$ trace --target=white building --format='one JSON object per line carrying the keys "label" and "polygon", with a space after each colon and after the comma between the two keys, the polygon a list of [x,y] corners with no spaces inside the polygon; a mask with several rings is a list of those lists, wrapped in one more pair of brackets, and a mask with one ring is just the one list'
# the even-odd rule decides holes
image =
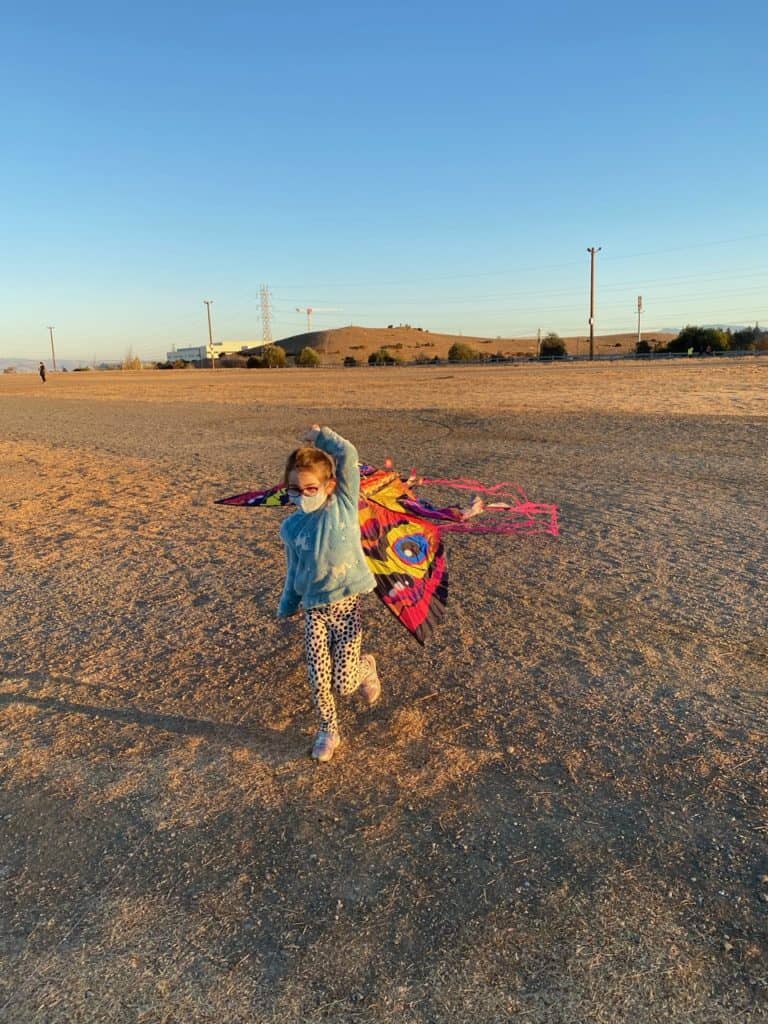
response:
{"label": "white building", "polygon": [[231,340],[229,341],[214,341],[212,348],[206,344],[197,346],[175,347],[166,356],[167,362],[173,362],[177,360],[183,360],[187,362],[198,363],[211,358],[211,351],[217,359],[225,355],[238,354],[250,354],[253,350],[269,344],[269,342],[259,340],[251,341],[241,341]]}

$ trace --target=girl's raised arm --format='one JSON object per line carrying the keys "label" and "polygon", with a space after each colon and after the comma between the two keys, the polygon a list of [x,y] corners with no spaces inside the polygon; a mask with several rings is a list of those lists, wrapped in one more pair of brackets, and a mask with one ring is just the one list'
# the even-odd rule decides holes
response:
{"label": "girl's raised arm", "polygon": [[353,503],[356,508],[359,497],[360,485],[359,458],[357,450],[353,444],[328,427],[320,427],[314,426],[305,436],[314,443],[316,447],[333,457],[335,464],[335,477],[337,481],[337,491],[340,497]]}

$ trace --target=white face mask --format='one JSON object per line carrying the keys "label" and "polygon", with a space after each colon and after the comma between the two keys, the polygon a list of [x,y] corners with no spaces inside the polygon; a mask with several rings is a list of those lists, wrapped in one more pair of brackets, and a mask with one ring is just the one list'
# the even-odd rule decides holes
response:
{"label": "white face mask", "polygon": [[308,496],[300,494],[290,497],[291,502],[301,509],[306,515],[320,509],[327,499],[325,488],[320,488],[316,494],[312,496]]}

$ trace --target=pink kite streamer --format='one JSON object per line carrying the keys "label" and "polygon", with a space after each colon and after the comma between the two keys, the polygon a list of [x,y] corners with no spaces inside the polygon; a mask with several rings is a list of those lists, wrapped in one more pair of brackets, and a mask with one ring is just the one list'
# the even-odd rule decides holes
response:
{"label": "pink kite streamer", "polygon": [[[531,501],[519,485],[507,481],[489,487],[479,481],[466,478],[447,479],[421,477],[413,472],[407,484],[440,486],[474,492],[475,496],[469,508],[451,507],[438,508],[423,499],[412,501],[404,499],[403,504],[415,514],[424,516],[439,523],[444,532],[515,534],[547,533],[557,537],[559,533],[557,506],[550,504]],[[474,523],[469,521],[486,513],[493,513],[493,518]],[[479,494],[491,496],[493,501],[484,501]]]}

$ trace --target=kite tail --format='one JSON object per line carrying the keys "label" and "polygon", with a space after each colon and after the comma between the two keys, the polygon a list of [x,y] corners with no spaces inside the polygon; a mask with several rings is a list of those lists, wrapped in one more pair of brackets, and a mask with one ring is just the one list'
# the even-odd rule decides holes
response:
{"label": "kite tail", "polygon": [[485,534],[491,533],[502,534],[527,534],[532,535],[546,533],[555,537],[559,536],[558,512],[556,506],[540,503],[529,502],[516,506],[510,506],[493,504],[486,506],[485,511],[496,514],[494,520],[486,519],[481,522],[440,522],[442,532],[451,532]]}
{"label": "kite tail", "polygon": [[[476,492],[470,508],[462,509],[455,507],[437,508],[422,500],[414,503],[413,511],[421,514],[438,521],[442,530],[448,532],[514,534],[529,534],[546,533],[559,536],[558,511],[555,505],[531,501],[519,485],[507,481],[489,487],[479,481],[466,478],[449,479],[420,477],[412,474],[407,483],[439,486]],[[485,513],[493,513],[493,519],[486,519],[479,523],[469,522]],[[479,494],[487,495],[496,500],[484,501]],[[512,499],[500,502],[499,498]]]}

